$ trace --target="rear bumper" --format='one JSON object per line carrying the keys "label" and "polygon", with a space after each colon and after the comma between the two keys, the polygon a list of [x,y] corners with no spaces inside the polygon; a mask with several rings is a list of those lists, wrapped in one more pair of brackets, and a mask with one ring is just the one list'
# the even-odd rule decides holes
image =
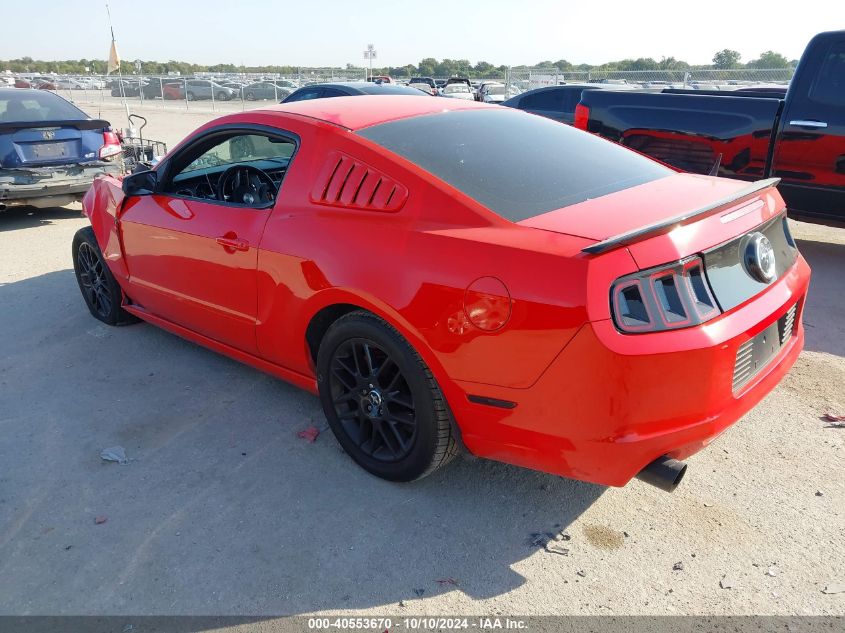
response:
{"label": "rear bumper", "polygon": [[49,203],[64,204],[73,200],[80,200],[98,175],[105,174],[120,176],[123,170],[122,162],[98,162],[64,166],[38,168],[0,169],[0,209],[13,206],[44,206],[45,201]]}
{"label": "rear bumper", "polygon": [[[527,389],[508,389],[470,383],[458,384],[466,393],[518,403],[512,410],[470,403],[454,407],[467,448],[474,454],[568,477],[621,487],[661,454],[680,460],[700,450],[757,404],[783,378],[800,353],[804,339],[802,309],[811,271],[801,257],[786,275],[750,302],[698,328],[641,335],[621,335],[608,319],[585,325],[535,384]],[[774,358],[735,394],[731,386],[738,348],[783,316],[794,304],[798,307],[792,336],[784,343]]]}

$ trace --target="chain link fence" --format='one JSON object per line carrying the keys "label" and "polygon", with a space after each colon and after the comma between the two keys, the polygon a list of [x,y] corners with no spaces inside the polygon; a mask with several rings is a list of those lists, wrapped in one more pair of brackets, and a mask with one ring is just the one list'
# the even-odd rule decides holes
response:
{"label": "chain link fence", "polygon": [[[131,111],[141,113],[149,109],[229,113],[278,103],[294,90],[308,84],[342,81],[366,81],[368,71],[363,68],[302,68],[295,74],[225,74],[199,73],[193,77],[165,76],[88,76],[53,77],[49,87],[92,114],[104,106],[122,105],[124,98]],[[516,67],[508,69],[504,77],[489,78],[469,77],[474,82],[492,81],[505,84],[509,95],[536,88],[564,83],[608,83],[643,89],[657,90],[671,88],[727,91],[749,86],[788,85],[795,69],[774,69],[605,71],[601,70],[561,72],[554,68],[538,67],[534,68]]]}
{"label": "chain link fence", "polygon": [[105,105],[122,104],[124,98],[132,111],[142,112],[146,109],[164,109],[203,112],[232,112],[265,106],[269,103],[278,103],[297,88],[316,83],[366,80],[367,72],[364,68],[310,68],[301,70],[293,75],[267,74],[225,74],[199,73],[192,77],[166,76],[98,76],[94,75],[53,78],[48,87],[69,100],[89,110]]}
{"label": "chain link fence", "polygon": [[498,80],[521,91],[563,83],[611,83],[649,89],[674,88],[718,90],[733,90],[744,86],[765,85],[787,85],[791,79],[794,72],[793,68],[782,69],[686,70],[607,71],[601,70],[560,72],[552,68],[510,68],[503,79]]}

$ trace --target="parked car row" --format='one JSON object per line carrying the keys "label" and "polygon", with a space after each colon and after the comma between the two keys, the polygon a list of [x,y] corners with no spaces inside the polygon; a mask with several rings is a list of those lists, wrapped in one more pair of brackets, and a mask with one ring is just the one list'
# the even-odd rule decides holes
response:
{"label": "parked car row", "polygon": [[468,78],[454,77],[442,81],[438,81],[430,77],[413,77],[405,84],[432,95],[491,103],[502,103],[507,99],[518,94],[522,91],[513,84],[508,85],[497,81],[472,82]]}
{"label": "parked car row", "polygon": [[254,100],[271,100],[278,101],[286,97],[299,86],[297,82],[281,79],[265,79],[254,81],[219,80],[199,78],[157,77],[134,77],[113,78],[106,80],[95,77],[59,77],[42,76],[26,77],[0,76],[0,86],[6,85],[17,88],[31,88],[58,91],[107,90],[112,96],[153,99],[159,98],[168,99],[192,100],[213,99],[223,101],[235,99]]}

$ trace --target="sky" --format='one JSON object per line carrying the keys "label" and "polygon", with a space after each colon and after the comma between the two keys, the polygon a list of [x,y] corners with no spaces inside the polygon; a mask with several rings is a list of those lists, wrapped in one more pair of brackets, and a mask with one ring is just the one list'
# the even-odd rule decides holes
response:
{"label": "sky", "polygon": [[[366,65],[362,52],[370,42],[377,50],[376,66],[416,65],[423,57],[481,60],[497,65],[531,65],[544,60],[594,64],[627,58],[672,56],[692,64],[710,63],[715,52],[727,48],[739,51],[746,62],[770,49],[797,60],[812,35],[825,30],[845,29],[845,0],[822,0],[749,2],[717,0],[641,0],[622,2],[615,0],[492,0],[467,2],[460,0],[293,0],[111,0],[109,4],[121,59],[176,60],[205,64],[226,63],[249,65],[281,64],[316,66]],[[0,0],[0,60],[28,56],[42,60],[106,58],[110,41],[105,2],[86,0]]]}

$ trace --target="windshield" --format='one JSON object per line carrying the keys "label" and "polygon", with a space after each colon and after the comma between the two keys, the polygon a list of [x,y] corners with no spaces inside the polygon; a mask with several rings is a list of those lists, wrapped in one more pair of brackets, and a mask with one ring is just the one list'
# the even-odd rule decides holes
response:
{"label": "windshield", "polygon": [[249,135],[231,136],[203,153],[184,168],[176,178],[184,174],[200,170],[240,163],[263,160],[280,161],[284,163],[290,158],[295,147],[294,143],[286,139],[274,139],[261,135]]}
{"label": "windshield", "polygon": [[618,145],[549,119],[506,108],[488,108],[446,112],[402,119],[362,129],[360,135],[413,162],[506,219],[516,222],[554,210],[672,175],[673,171],[649,159]]}
{"label": "windshield", "polygon": [[464,84],[451,84],[445,87],[445,94],[456,93],[469,93],[469,88]]}
{"label": "windshield", "polygon": [[5,90],[0,93],[0,123],[23,122],[31,122],[71,120],[84,120],[88,118],[84,113],[71,104],[60,97],[48,92]]}

